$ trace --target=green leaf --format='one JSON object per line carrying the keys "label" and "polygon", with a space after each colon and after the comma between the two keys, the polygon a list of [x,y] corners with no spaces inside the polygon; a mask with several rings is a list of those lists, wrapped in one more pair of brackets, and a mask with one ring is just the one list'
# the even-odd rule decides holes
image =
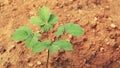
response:
{"label": "green leaf", "polygon": [[57,31],[56,34],[57,38],[58,37],[62,35],[63,35],[64,31],[64,26],[60,26]]}
{"label": "green leaf", "polygon": [[42,31],[46,31],[45,32],[50,30],[52,27],[50,24],[44,24],[46,25],[42,25],[40,26]]}
{"label": "green leaf", "polygon": [[67,32],[74,36],[79,36],[83,34],[83,30],[81,26],[77,24],[71,23],[67,24],[65,26],[66,33]]}
{"label": "green leaf", "polygon": [[14,40],[21,41],[26,39],[28,35],[27,32],[20,30],[18,31],[17,29],[17,31],[13,33],[12,39]]}
{"label": "green leaf", "polygon": [[30,44],[33,42],[31,42],[33,38],[32,34],[31,36],[28,37],[25,41],[25,43],[26,47],[31,48],[32,48],[33,45]]}
{"label": "green leaf", "polygon": [[49,19],[48,23],[52,25],[58,22],[58,18],[57,15],[53,14],[51,14]]}
{"label": "green leaf", "polygon": [[34,36],[39,37],[43,36],[39,33],[34,33]]}
{"label": "green leaf", "polygon": [[72,50],[72,46],[71,43],[65,40],[58,40],[54,42],[53,45],[55,45],[65,50]]}
{"label": "green leaf", "polygon": [[24,27],[21,27],[14,32],[12,36],[12,39],[17,41],[21,41],[27,39],[27,38],[32,32],[28,27],[22,26]]}
{"label": "green leaf", "polygon": [[22,30],[23,30],[27,32],[29,36],[30,35],[32,34],[32,31],[29,27],[25,26],[23,26],[19,29]]}
{"label": "green leaf", "polygon": [[38,43],[38,38],[42,35],[38,33],[34,33],[34,35],[29,36],[25,41],[26,46],[29,48],[31,48]]}
{"label": "green leaf", "polygon": [[46,41],[39,42],[37,45],[33,46],[33,47],[32,51],[35,52],[40,52],[46,49],[50,46],[51,42],[50,40],[44,40]]}
{"label": "green leaf", "polygon": [[28,27],[27,26],[23,26],[18,29],[16,30],[21,30],[25,31],[29,34],[32,34],[32,30]]}
{"label": "green leaf", "polygon": [[30,22],[37,25],[43,25],[44,24],[42,20],[38,17],[33,16],[33,17],[30,18]]}
{"label": "green leaf", "polygon": [[65,40],[58,40],[56,41],[52,44],[53,45],[49,47],[50,52],[52,52],[52,53],[57,51],[61,48],[65,50],[72,50],[72,46],[71,43]]}
{"label": "green leaf", "polygon": [[48,21],[50,17],[51,12],[50,9],[44,6],[40,8],[38,12],[39,12],[39,15],[41,19],[45,22],[49,22]]}
{"label": "green leaf", "polygon": [[37,52],[41,52],[45,49],[46,49],[47,46],[46,46],[42,44],[40,43],[42,42],[38,42],[34,47],[33,45],[32,52],[39,53]]}
{"label": "green leaf", "polygon": [[45,40],[41,42],[43,44],[47,46],[51,45],[51,41],[49,40]]}
{"label": "green leaf", "polygon": [[59,50],[60,48],[60,47],[56,45],[53,45],[49,47],[49,51],[52,53],[53,53]]}

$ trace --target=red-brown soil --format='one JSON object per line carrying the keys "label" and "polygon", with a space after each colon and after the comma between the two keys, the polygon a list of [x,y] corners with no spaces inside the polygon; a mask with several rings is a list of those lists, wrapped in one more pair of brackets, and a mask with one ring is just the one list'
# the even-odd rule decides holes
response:
{"label": "red-brown soil", "polygon": [[52,55],[51,56],[49,64],[49,68],[120,68],[120,0],[0,0],[0,68],[45,68],[46,61],[47,55],[47,51],[37,54],[31,52],[31,49],[26,48],[24,44],[24,42],[19,42],[17,43],[11,39],[11,36],[14,31],[18,28],[23,25],[28,26],[35,32],[35,31],[39,31],[39,27],[30,23],[29,20],[30,17],[36,15],[39,8],[44,5],[50,8],[55,15],[56,13],[59,17],[59,21],[58,23],[53,30],[49,32],[49,39],[55,40],[54,39],[54,35],[56,28],[62,24],[65,24],[69,22],[74,22],[80,25],[84,28],[84,34],[83,36],[71,38],[67,35],[63,36],[62,38],[69,40],[70,40],[73,45],[74,50],[73,51],[69,51],[63,52],[65,51],[59,51],[59,52]]}

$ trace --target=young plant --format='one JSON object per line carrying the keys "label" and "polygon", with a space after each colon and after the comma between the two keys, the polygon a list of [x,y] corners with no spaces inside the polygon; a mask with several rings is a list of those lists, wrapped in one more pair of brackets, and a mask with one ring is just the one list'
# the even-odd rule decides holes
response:
{"label": "young plant", "polygon": [[[26,47],[31,48],[33,52],[37,53],[40,52],[44,51],[46,48],[48,51],[48,55],[47,59],[46,68],[48,68],[49,56],[50,53],[53,53],[61,49],[66,50],[66,51],[69,50],[73,50],[72,45],[70,42],[63,39],[59,40],[55,40],[54,42],[50,40],[48,40],[38,41],[38,40],[42,35],[43,34],[37,33],[33,33],[31,29],[28,27],[24,26],[19,28],[13,33],[12,38],[13,40],[20,41],[25,41],[25,43]],[[44,6],[40,8],[38,12],[39,16],[35,16],[30,18],[30,22],[39,26],[40,26],[40,30],[42,30],[42,32],[40,33],[45,32],[47,32],[47,38],[48,36],[48,30],[49,32],[51,28],[52,30],[54,23],[55,25],[58,21],[58,19],[57,15],[53,14],[52,15],[50,9]],[[81,26],[77,24],[71,23],[67,23],[69,24],[66,24],[62,26],[58,27],[56,34],[56,38],[57,36],[58,38],[66,32],[72,35],[73,36],[79,36],[83,34],[83,30]]]}

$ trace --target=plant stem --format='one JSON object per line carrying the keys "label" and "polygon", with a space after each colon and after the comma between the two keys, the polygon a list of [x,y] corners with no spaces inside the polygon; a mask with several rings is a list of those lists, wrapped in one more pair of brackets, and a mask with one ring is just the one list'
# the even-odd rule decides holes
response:
{"label": "plant stem", "polygon": [[49,58],[49,54],[50,56],[49,49],[48,52],[47,59],[46,68],[48,68]]}
{"label": "plant stem", "polygon": [[[48,49],[47,61],[46,66],[46,68],[48,68],[49,61],[49,57],[50,53]],[[48,31],[47,33],[47,40],[48,38]]]}

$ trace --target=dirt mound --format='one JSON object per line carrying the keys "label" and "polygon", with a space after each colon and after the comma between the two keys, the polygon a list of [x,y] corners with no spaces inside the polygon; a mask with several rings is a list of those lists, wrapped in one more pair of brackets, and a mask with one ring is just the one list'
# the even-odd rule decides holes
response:
{"label": "dirt mound", "polygon": [[[28,19],[32,16],[37,15],[37,11],[40,7],[44,5],[50,8],[55,15],[56,13],[59,17],[59,24],[55,25],[54,31],[60,24],[64,24],[70,22],[74,22],[81,25],[84,29],[84,35],[79,37],[70,38],[66,36],[61,37],[70,40],[73,45],[74,49],[73,51],[66,51],[68,52],[60,51],[60,52],[56,54],[51,56],[51,60],[49,64],[51,68],[120,68],[120,17],[120,0],[0,0],[0,50],[0,68],[45,68],[46,61],[47,55],[47,51],[37,54],[31,52],[31,49],[27,49],[24,45],[24,42],[19,42],[17,43],[12,40],[11,41],[11,36],[15,29],[16,29],[21,26],[25,25],[30,27],[34,31],[38,31],[39,27],[30,23]],[[53,39],[54,35],[54,32],[49,32],[49,38]]]}

